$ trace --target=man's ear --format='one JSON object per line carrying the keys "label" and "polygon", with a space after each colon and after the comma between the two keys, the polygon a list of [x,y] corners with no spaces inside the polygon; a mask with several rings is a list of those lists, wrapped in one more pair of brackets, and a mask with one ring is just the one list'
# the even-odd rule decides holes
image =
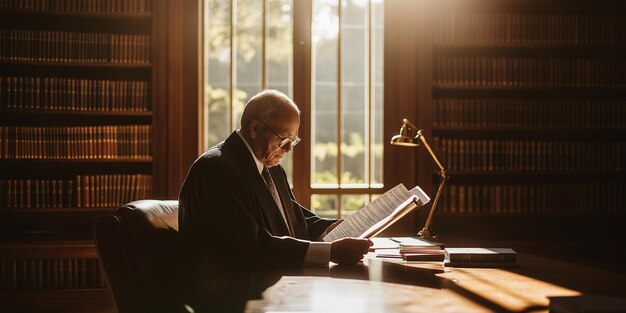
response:
{"label": "man's ear", "polygon": [[257,138],[259,133],[260,123],[258,120],[252,120],[249,127],[248,131],[250,138],[255,139]]}

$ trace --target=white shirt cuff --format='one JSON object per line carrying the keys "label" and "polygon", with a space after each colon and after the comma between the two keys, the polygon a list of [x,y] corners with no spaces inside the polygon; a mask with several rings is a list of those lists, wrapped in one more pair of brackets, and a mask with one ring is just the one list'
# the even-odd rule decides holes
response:
{"label": "white shirt cuff", "polygon": [[331,248],[331,242],[310,242],[309,246],[306,253],[304,260],[304,265],[310,265],[327,266],[330,260]]}

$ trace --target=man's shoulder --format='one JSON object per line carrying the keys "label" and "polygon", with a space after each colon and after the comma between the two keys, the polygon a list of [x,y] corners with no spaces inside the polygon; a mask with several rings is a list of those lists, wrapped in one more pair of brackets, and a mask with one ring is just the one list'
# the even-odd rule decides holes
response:
{"label": "man's shoulder", "polygon": [[216,144],[204,152],[198,159],[206,159],[219,158],[223,156],[233,157],[231,155],[236,155],[241,153],[245,147],[243,143],[237,134],[235,132],[222,141]]}
{"label": "man's shoulder", "polygon": [[227,139],[217,144],[204,152],[195,160],[194,165],[227,167],[233,166],[240,167],[244,161],[246,151],[242,151],[232,140],[232,136]]}
{"label": "man's shoulder", "polygon": [[220,143],[210,148],[203,153],[197,158],[199,159],[205,159],[218,158],[222,156],[222,152],[223,142]]}
{"label": "man's shoulder", "polygon": [[223,149],[223,145],[219,144],[207,150],[198,157],[195,161],[195,165],[205,165],[210,166],[212,165],[225,166],[233,161],[234,158],[231,154],[229,157],[229,153]]}

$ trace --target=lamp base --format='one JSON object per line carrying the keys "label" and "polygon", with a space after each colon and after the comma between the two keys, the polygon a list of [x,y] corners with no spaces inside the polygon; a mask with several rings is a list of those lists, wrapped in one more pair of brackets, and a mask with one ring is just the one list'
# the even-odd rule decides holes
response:
{"label": "lamp base", "polygon": [[438,237],[438,235],[430,229],[425,227],[424,228],[420,230],[417,234],[417,238],[418,237],[426,239],[434,239]]}

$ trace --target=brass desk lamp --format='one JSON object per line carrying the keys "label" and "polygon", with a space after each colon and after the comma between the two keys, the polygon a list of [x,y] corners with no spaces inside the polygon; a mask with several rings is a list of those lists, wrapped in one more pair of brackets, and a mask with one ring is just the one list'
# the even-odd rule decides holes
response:
{"label": "brass desk lamp", "polygon": [[[394,145],[417,147],[420,145],[419,140],[424,145],[432,158],[439,168],[439,173],[441,180],[435,197],[424,227],[418,232],[417,236],[423,238],[429,239],[437,237],[435,233],[431,230],[431,226],[434,214],[437,208],[439,198],[440,198],[445,183],[448,177],[447,176],[444,168],[438,159],[422,134],[422,130],[419,129],[406,119],[403,119],[403,123],[398,135],[393,136],[390,143]],[[414,136],[413,134],[414,130],[418,132]]]}

